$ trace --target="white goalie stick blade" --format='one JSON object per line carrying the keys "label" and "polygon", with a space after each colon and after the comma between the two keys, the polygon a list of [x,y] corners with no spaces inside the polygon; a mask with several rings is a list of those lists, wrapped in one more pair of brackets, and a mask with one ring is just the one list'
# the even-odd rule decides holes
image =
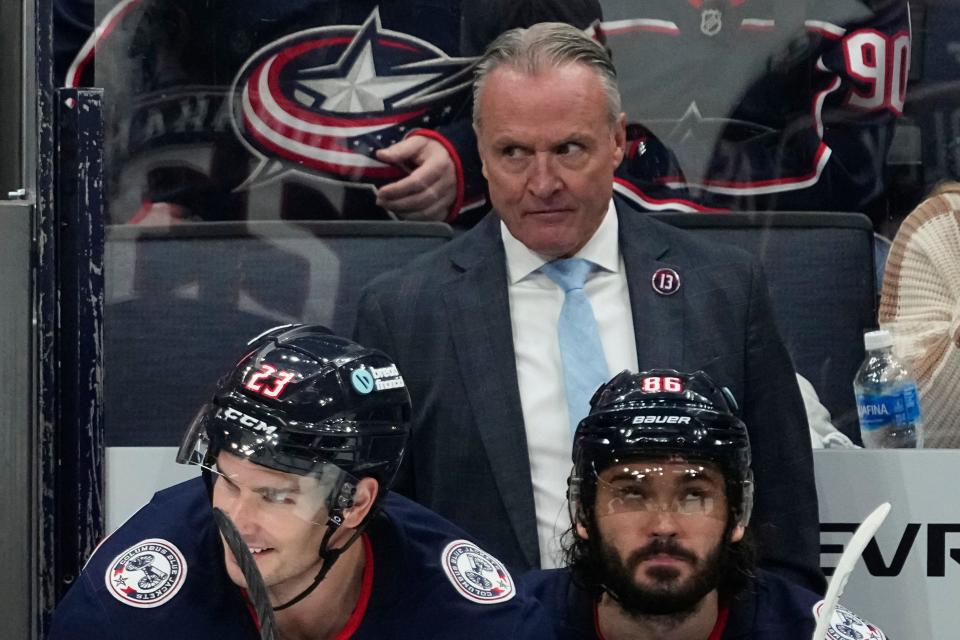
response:
{"label": "white goalie stick blade", "polygon": [[873,537],[889,513],[891,508],[890,503],[886,502],[880,505],[860,524],[847,545],[839,560],[831,578],[812,640],[825,640],[828,629],[843,590],[859,558],[866,546]]}

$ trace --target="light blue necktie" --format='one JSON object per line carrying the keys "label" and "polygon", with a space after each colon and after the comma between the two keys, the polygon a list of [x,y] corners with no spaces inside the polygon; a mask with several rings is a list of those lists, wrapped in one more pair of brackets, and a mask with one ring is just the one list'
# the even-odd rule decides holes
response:
{"label": "light blue necktie", "polygon": [[586,279],[592,268],[592,263],[582,258],[557,259],[542,266],[539,270],[564,290],[565,296],[557,326],[558,340],[564,371],[564,376],[571,429],[575,430],[580,420],[588,414],[590,399],[598,387],[608,380],[608,371],[596,319],[591,305],[583,290]]}

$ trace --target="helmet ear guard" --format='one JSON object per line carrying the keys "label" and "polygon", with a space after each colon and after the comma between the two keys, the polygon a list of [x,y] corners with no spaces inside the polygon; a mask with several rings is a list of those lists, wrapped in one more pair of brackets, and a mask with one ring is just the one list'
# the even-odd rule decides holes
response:
{"label": "helmet ear guard", "polygon": [[356,486],[355,482],[345,481],[340,484],[339,490],[332,493],[328,500],[328,525],[338,527],[344,523],[344,512],[354,506],[354,496],[356,492]]}

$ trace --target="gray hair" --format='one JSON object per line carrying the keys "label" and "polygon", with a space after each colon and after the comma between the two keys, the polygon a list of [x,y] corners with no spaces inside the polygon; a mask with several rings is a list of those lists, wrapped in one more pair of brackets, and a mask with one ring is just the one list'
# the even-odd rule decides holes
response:
{"label": "gray hair", "polygon": [[500,66],[506,65],[522,73],[533,76],[548,66],[556,68],[567,64],[580,63],[594,70],[601,81],[607,98],[608,115],[611,124],[616,122],[621,111],[621,98],[617,82],[617,74],[611,59],[604,47],[581,30],[566,23],[552,22],[542,22],[527,28],[515,28],[503,33],[489,45],[475,67],[474,72],[473,98],[474,102],[473,122],[476,127],[480,126],[479,97],[490,73]]}

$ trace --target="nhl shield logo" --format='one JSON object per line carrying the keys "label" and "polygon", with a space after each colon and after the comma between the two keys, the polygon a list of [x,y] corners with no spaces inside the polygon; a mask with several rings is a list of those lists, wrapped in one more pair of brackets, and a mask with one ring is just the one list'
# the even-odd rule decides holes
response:
{"label": "nhl shield logo", "polygon": [[363,25],[341,25],[309,29],[286,36],[257,51],[243,65],[232,86],[232,122],[239,139],[261,163],[244,185],[269,181],[289,171],[343,183],[383,184],[406,175],[401,168],[377,160],[374,153],[397,142],[417,128],[434,128],[462,116],[472,81],[473,58],[453,58],[426,41],[381,27],[379,12],[375,8]]}
{"label": "nhl shield logo", "polygon": [[702,33],[708,36],[715,36],[722,30],[722,14],[720,10],[716,9],[704,9],[701,14],[701,21],[700,28]]}
{"label": "nhl shield logo", "polygon": [[127,605],[140,608],[151,608],[160,606],[171,600],[183,586],[187,573],[187,566],[180,550],[174,544],[162,539],[146,539],[120,553],[108,566],[105,576],[105,582],[109,592],[114,598]]}
{"label": "nhl shield logo", "polygon": [[[830,621],[826,634],[827,640],[886,640],[885,634],[877,627],[861,618],[841,605],[837,605]],[[820,619],[824,602],[819,600],[814,606],[813,610],[815,618]]]}
{"label": "nhl shield logo", "polygon": [[456,540],[447,545],[441,555],[442,566],[448,578],[460,595],[467,599],[480,604],[494,604],[508,601],[514,597],[516,591],[513,579],[501,562],[472,543],[465,540]]}

